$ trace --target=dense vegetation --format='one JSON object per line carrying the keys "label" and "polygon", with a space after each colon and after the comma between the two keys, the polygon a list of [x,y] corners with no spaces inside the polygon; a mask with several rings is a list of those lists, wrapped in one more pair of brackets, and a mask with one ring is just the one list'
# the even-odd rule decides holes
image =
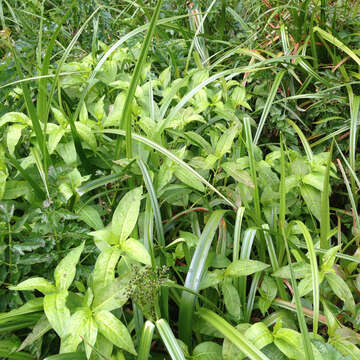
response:
{"label": "dense vegetation", "polygon": [[278,360],[295,359],[360,360],[360,256],[359,177],[358,128],[360,117],[360,7],[358,1],[262,0],[251,1],[101,0],[77,1],[63,0],[0,0],[0,97],[0,357],[6,359],[115,359]]}

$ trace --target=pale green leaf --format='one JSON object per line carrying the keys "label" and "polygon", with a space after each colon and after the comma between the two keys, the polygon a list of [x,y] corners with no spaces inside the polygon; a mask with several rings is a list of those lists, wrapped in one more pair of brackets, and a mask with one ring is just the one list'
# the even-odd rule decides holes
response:
{"label": "pale green leaf", "polygon": [[107,311],[101,311],[94,314],[94,317],[100,333],[115,345],[122,349],[123,349],[136,356],[136,352],[129,332],[125,325],[111,313]]}
{"label": "pale green leaf", "polygon": [[84,248],[84,241],[81,245],[73,249],[67,254],[65,258],[62,259],[55,269],[54,274],[55,283],[57,288],[61,290],[67,290],[70,286],[74,279],[76,272],[76,266],[80,258],[80,256]]}

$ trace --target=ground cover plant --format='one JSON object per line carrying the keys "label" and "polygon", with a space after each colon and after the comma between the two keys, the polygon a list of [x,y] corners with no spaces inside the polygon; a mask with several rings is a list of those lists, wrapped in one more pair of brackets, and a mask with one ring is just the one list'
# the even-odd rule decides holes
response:
{"label": "ground cover plant", "polygon": [[171,1],[18,1],[0,0],[1,42],[0,177],[0,357],[6,359],[195,359],[199,360],[236,359],[328,359],[345,360],[360,359],[359,188],[358,127],[359,123],[360,9],[357,1]]}

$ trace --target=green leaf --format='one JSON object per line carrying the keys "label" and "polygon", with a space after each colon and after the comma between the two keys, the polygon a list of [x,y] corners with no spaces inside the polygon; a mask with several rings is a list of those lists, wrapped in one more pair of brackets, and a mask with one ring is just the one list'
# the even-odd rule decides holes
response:
{"label": "green leaf", "polygon": [[355,307],[355,302],[351,291],[345,281],[338,275],[334,273],[330,272],[325,274],[326,279],[328,282],[332,290],[345,304],[345,305],[350,312],[354,315],[356,310]]}
{"label": "green leaf", "polygon": [[106,286],[102,287],[100,292],[96,293],[92,306],[93,311],[99,311],[104,310],[111,311],[121,307],[125,304],[128,299],[128,291],[127,291],[130,278],[129,274],[125,274],[117,278],[111,282]]}
{"label": "green leaf", "polygon": [[84,342],[86,357],[89,359],[96,342],[98,334],[98,328],[95,321],[92,316],[89,316],[85,325],[83,336],[85,340]]}
{"label": "green leaf", "polygon": [[14,155],[15,148],[21,136],[22,131],[26,126],[27,125],[17,124],[13,124],[8,128],[7,135],[7,145],[9,150],[9,154]]}
{"label": "green leaf", "polygon": [[141,200],[142,196],[142,187],[138,187],[126,193],[119,203],[113,215],[112,222],[112,231],[119,237],[119,241],[121,242],[127,239],[132,232],[137,222],[138,217],[139,213]]}
{"label": "green leaf", "polygon": [[320,173],[312,172],[313,173],[309,173],[302,178],[302,183],[310,185],[320,191],[323,191],[324,181],[324,174]]}
{"label": "green leaf", "polygon": [[[220,221],[226,211],[220,210],[216,210],[211,215],[202,233],[192,258],[188,273],[186,277],[184,286],[193,291],[197,292],[199,288],[201,279],[206,269],[205,266],[207,256],[212,243],[212,241]],[[180,339],[184,340],[189,346],[191,342],[192,324],[192,320],[194,304],[196,297],[192,294],[188,292],[183,292],[180,303],[179,318],[179,329]]]}
{"label": "green leaf", "polygon": [[104,227],[103,223],[99,214],[95,207],[88,205],[86,205],[79,210],[78,215],[79,213],[79,218],[92,228],[96,230],[100,230]]}
{"label": "green leaf", "polygon": [[156,321],[156,326],[160,335],[161,338],[164,343],[169,354],[172,360],[185,360],[185,357],[168,323],[163,319],[161,319]]}
{"label": "green leaf", "polygon": [[57,288],[61,290],[67,290],[70,286],[74,279],[76,272],[76,266],[79,260],[84,247],[85,241],[81,245],[71,250],[66,257],[62,259],[55,269],[54,274],[55,283]]}
{"label": "green leaf", "polygon": [[15,286],[10,286],[9,289],[12,290],[24,291],[35,290],[35,289],[43,293],[43,294],[47,294],[56,292],[56,287],[47,280],[41,277],[35,277],[26,280],[22,282]]}
{"label": "green leaf", "polygon": [[86,360],[86,358],[85,353],[81,352],[75,352],[77,353],[72,353],[55,355],[47,357],[43,360]]}
{"label": "green leaf", "polygon": [[192,355],[196,360],[218,360],[222,358],[222,348],[219,344],[212,342],[208,341],[198,344],[194,349]]}
{"label": "green leaf", "polygon": [[88,321],[91,316],[91,312],[87,309],[82,309],[75,312],[71,317],[67,325],[65,333],[62,337],[61,342],[60,353],[76,352],[78,346],[82,340],[81,338],[84,334],[85,328]]}
{"label": "green leaf", "polygon": [[66,300],[69,293],[65,290],[54,294],[45,295],[44,300],[44,311],[48,320],[53,328],[61,338],[65,334],[67,325],[70,319],[70,312],[66,305]]}
{"label": "green leaf", "polygon": [[204,192],[205,190],[204,186],[200,180],[195,176],[187,169],[180,166],[175,166],[175,175],[180,181],[189,186],[201,192]]}
{"label": "green leaf", "polygon": [[240,320],[242,311],[241,310],[241,306],[239,294],[237,290],[231,283],[225,282],[224,282],[221,289],[224,297],[224,301],[226,308],[230,315],[234,317],[236,320]]}
{"label": "green leaf", "polygon": [[238,132],[238,126],[234,126],[226,130],[221,136],[218,141],[216,145],[215,153],[216,155],[219,159],[224,155],[229,152],[233,144],[235,138]]}
{"label": "green leaf", "polygon": [[322,257],[322,262],[321,269],[324,273],[329,271],[332,270],[335,260],[337,253],[341,248],[341,245],[337,245],[339,246],[332,247],[331,249],[327,250],[325,254]]}
{"label": "green leaf", "polygon": [[254,184],[250,175],[248,171],[247,170],[243,170],[243,166],[242,165],[235,162],[226,162],[222,164],[222,166],[226,173],[231,176],[237,181],[243,184],[252,188],[254,188]]}
{"label": "green leaf", "polygon": [[138,356],[137,360],[148,360],[149,358],[153,336],[155,326],[154,325],[151,321],[146,321],[143,327],[139,344],[138,352]]}
{"label": "green leaf", "polygon": [[225,272],[225,276],[237,276],[235,277],[243,276],[247,276],[263,270],[271,266],[269,265],[259,261],[246,259],[241,259],[243,260],[238,260],[231,263],[227,268]]}
{"label": "green leaf", "polygon": [[17,351],[21,351],[22,350],[26,347],[32,344],[37,340],[39,339],[52,328],[51,324],[50,324],[45,315],[43,315],[38,321],[35,325],[31,332],[25,339],[17,350]]}
{"label": "green leaf", "polygon": [[236,346],[242,352],[252,360],[269,360],[269,358],[262,352],[250,341],[241,333],[222,318],[213,312],[209,310],[204,308],[200,308],[198,312],[199,316],[214,327],[219,331]]}
{"label": "green leaf", "polygon": [[308,208],[313,215],[320,221],[321,215],[321,192],[315,189],[311,186],[306,184],[302,184],[300,188],[302,197],[303,197]]}
{"label": "green leaf", "polygon": [[79,121],[75,123],[76,130],[78,133],[81,139],[90,146],[91,149],[95,150],[97,146],[97,143],[96,138],[92,129],[87,125]]}
{"label": "green leaf", "polygon": [[121,247],[123,251],[125,251],[126,255],[130,257],[132,259],[147,265],[151,265],[151,259],[149,254],[145,247],[140,241],[131,238],[127,240],[126,240]]}
{"label": "green leaf", "polygon": [[256,145],[260,137],[263,128],[267,117],[270,111],[272,105],[279,86],[282,79],[286,71],[282,71],[278,73],[277,73],[269,93],[260,119],[254,139],[254,144]]}
{"label": "green leaf", "polygon": [[92,285],[95,298],[100,295],[103,290],[115,279],[115,268],[121,255],[121,250],[117,248],[113,247],[109,247],[102,251],[98,257],[95,266],[92,276]]}
{"label": "green leaf", "polygon": [[360,357],[360,351],[358,347],[354,344],[351,342],[341,338],[337,338],[333,340],[331,340],[331,344],[344,355],[351,358],[351,360],[358,360]]}
{"label": "green leaf", "polygon": [[101,311],[94,314],[94,316],[99,332],[101,332],[104,337],[120,348],[125,350],[134,355],[137,355],[130,335],[128,330],[125,325],[111,313],[107,311]]}
{"label": "green leaf", "polygon": [[[294,263],[292,264],[292,268],[294,273],[295,279],[298,279],[303,278],[307,275],[311,273],[311,265],[307,263],[302,261],[300,262]],[[273,273],[272,276],[287,279],[291,279],[291,277],[290,268],[289,265],[282,267],[278,270]]]}

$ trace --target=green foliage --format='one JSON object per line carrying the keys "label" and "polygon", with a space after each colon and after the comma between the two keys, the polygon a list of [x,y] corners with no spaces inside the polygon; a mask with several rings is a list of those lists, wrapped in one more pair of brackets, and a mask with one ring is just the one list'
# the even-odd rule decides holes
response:
{"label": "green foliage", "polygon": [[0,139],[0,357],[11,359],[197,359],[202,360],[307,359],[348,360],[360,358],[359,253],[359,141],[359,5],[350,1],[211,1],[177,2],[172,0],[156,1],[0,1]]}

